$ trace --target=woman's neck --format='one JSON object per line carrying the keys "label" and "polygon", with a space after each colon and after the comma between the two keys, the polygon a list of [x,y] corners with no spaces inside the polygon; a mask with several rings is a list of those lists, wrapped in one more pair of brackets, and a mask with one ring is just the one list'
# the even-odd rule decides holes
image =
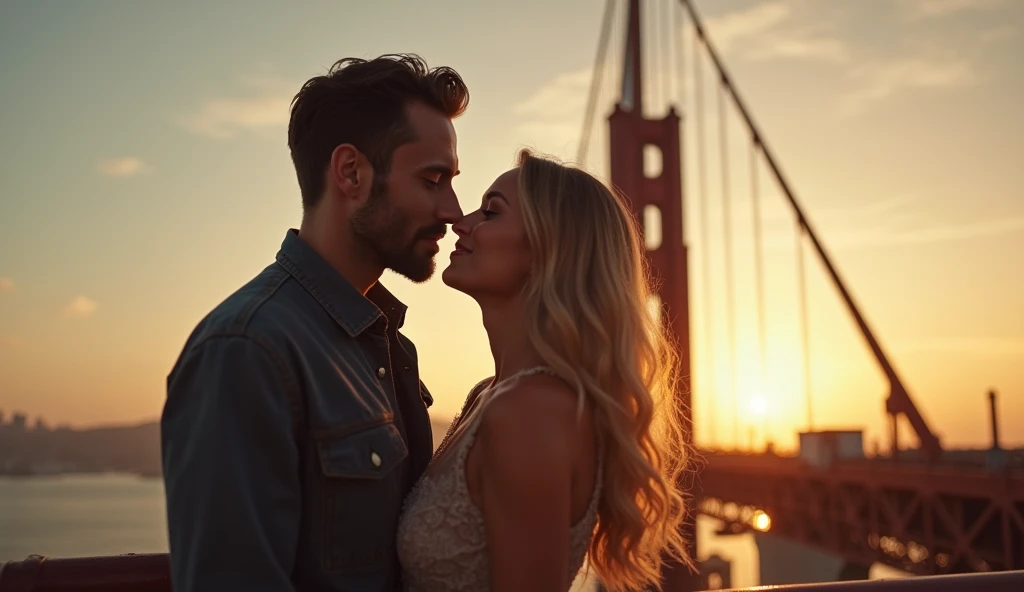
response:
{"label": "woman's neck", "polygon": [[521,302],[517,300],[503,302],[488,301],[480,303],[484,326],[487,333],[495,365],[494,372],[495,382],[502,380],[522,370],[543,365],[543,361],[538,354],[529,339],[526,320]]}

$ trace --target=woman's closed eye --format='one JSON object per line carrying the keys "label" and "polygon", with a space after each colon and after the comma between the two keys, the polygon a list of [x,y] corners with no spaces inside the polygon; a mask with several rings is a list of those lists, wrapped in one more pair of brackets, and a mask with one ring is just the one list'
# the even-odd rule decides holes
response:
{"label": "woman's closed eye", "polygon": [[487,209],[486,208],[481,210],[484,215],[485,219],[488,219],[498,214],[495,210]]}

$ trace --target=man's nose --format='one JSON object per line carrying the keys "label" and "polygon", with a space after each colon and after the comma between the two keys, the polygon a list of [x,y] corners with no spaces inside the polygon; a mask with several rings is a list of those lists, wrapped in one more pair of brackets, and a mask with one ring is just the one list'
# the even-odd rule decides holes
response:
{"label": "man's nose", "polygon": [[444,196],[438,204],[437,215],[440,221],[449,224],[454,224],[460,221],[463,217],[463,213],[456,194],[453,189],[446,192]]}
{"label": "man's nose", "polygon": [[470,216],[463,216],[452,225],[452,231],[461,238],[470,235],[471,229]]}

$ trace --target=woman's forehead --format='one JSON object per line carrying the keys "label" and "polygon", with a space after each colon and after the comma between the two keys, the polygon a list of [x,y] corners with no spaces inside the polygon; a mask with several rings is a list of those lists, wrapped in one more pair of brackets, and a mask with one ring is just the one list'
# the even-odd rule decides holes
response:
{"label": "woman's forehead", "polygon": [[507,197],[511,198],[518,193],[518,183],[519,169],[515,168],[507,171],[496,178],[488,192],[495,190],[499,191]]}

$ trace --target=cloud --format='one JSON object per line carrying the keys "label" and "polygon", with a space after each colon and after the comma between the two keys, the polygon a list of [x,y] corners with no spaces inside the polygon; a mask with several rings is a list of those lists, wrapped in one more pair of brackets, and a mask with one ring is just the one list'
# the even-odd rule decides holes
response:
{"label": "cloud", "polygon": [[[986,238],[1024,232],[1024,216],[1009,216],[947,222],[931,222],[921,220],[924,198],[917,196],[899,196],[850,207],[834,207],[811,215],[811,223],[820,236],[824,227],[834,228],[823,237],[827,248],[854,249],[868,249],[944,243]],[[772,229],[765,235],[765,247],[774,250],[793,250],[792,216],[786,212],[771,216],[766,214],[764,220],[766,227]],[[741,206],[737,213],[737,223],[742,226],[750,221],[750,215]]]}
{"label": "cloud", "polygon": [[72,318],[86,318],[94,314],[98,307],[98,302],[80,294],[62,309],[62,314],[67,317]]}
{"label": "cloud", "polygon": [[524,142],[542,151],[555,154],[567,151],[578,142],[591,76],[591,68],[562,73],[511,108],[512,114],[515,118],[516,130]]}
{"label": "cloud", "polygon": [[962,88],[976,83],[976,77],[971,62],[963,58],[956,58],[939,60],[919,57],[910,57],[863,64],[850,71],[849,76],[859,84],[859,88],[840,98],[838,106],[841,115],[850,116],[860,113],[870,105],[899,94],[914,90],[936,90]]}
{"label": "cloud", "polygon": [[232,98],[220,97],[207,100],[191,113],[181,115],[176,118],[177,122],[190,132],[215,139],[230,139],[245,130],[255,130],[279,127],[288,124],[290,113],[290,105],[296,90],[299,86],[283,79],[263,76],[246,76],[239,79],[241,84],[252,89],[252,95]]}
{"label": "cloud", "polygon": [[779,1],[759,4],[745,10],[731,12],[719,17],[708,19],[706,29],[713,45],[725,54],[742,43],[746,48],[743,53],[743,58],[753,61],[765,61],[782,59],[844,63],[850,60],[848,48],[842,40],[827,36],[816,36],[806,30],[787,26],[792,19],[792,9],[788,3]]}
{"label": "cloud", "polygon": [[1018,30],[1014,25],[1004,24],[992,28],[982,32],[978,38],[981,43],[985,45],[992,45],[1016,37]]}
{"label": "cloud", "polygon": [[954,225],[922,227],[903,232],[894,237],[896,244],[918,244],[955,241],[1008,234],[1024,230],[1024,217],[1017,217],[1013,218],[996,218],[965,223],[958,223]]}
{"label": "cloud", "polygon": [[551,118],[562,118],[566,116],[573,116],[581,114],[586,99],[591,77],[591,68],[586,68],[558,75],[555,79],[541,87],[527,98],[513,106],[512,113],[519,116]]}
{"label": "cloud", "polygon": [[894,344],[894,351],[901,354],[912,353],[944,353],[964,355],[1005,356],[1024,356],[1024,338],[972,337],[962,338],[940,338],[900,342]]}
{"label": "cloud", "polygon": [[152,171],[152,167],[147,164],[140,159],[135,157],[122,157],[118,158],[101,160],[98,164],[98,168],[100,172],[106,175],[116,177],[127,177]]}
{"label": "cloud", "polygon": [[880,247],[942,243],[1004,235],[1024,231],[1024,216],[1009,216],[969,219],[956,219],[949,221],[922,221],[921,212],[927,212],[928,199],[921,195],[903,195],[851,207],[830,209],[822,213],[822,219],[834,222],[843,229],[832,233],[827,240],[828,245],[847,248]]}
{"label": "cloud", "polygon": [[[916,225],[912,224],[899,226],[881,224],[849,225],[848,228],[857,227],[855,231],[845,230],[831,233],[827,240],[828,246],[847,249],[888,247],[952,242],[997,236],[1024,231],[1024,216],[1014,218],[995,218],[950,224]],[[792,239],[788,238],[785,242],[791,243]],[[780,236],[779,245],[783,242]]]}
{"label": "cloud", "polygon": [[735,42],[752,37],[769,30],[789,19],[791,12],[789,5],[780,1],[759,4],[745,10],[731,12],[724,15],[707,19],[706,26],[709,38],[714,46],[724,52],[731,48]]}
{"label": "cloud", "polygon": [[761,46],[750,51],[747,55],[748,59],[755,61],[765,61],[775,59],[790,59],[811,60],[838,63],[845,63],[850,61],[850,55],[845,43],[836,38],[823,37],[821,38],[779,37],[768,40]]}
{"label": "cloud", "polygon": [[0,293],[4,293],[11,292],[15,289],[15,283],[12,278],[6,277],[0,277]]}
{"label": "cloud", "polygon": [[1001,7],[1004,0],[904,0],[904,9],[907,16],[910,20],[918,20],[948,16],[969,11],[988,10]]}
{"label": "cloud", "polygon": [[26,342],[20,337],[15,335],[5,335],[0,337],[0,346],[9,349],[14,349],[22,347]]}

